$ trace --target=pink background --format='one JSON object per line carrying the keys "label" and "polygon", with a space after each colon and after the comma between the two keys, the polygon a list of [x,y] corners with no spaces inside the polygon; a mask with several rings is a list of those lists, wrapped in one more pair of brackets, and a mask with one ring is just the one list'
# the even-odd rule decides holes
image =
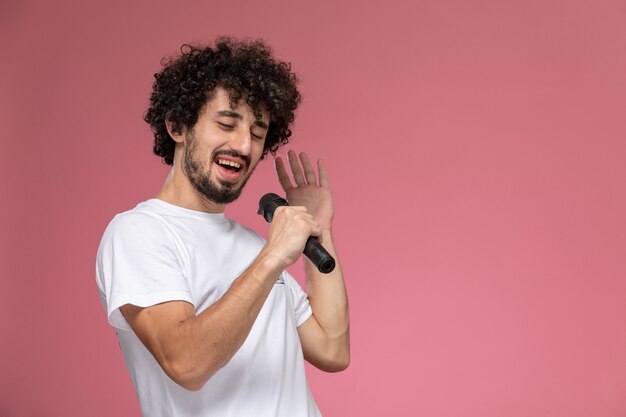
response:
{"label": "pink background", "polygon": [[[301,75],[304,100],[296,123],[293,147],[327,160],[336,202],[336,237],[351,298],[353,360],[346,373],[330,374],[308,369],[314,396],[326,416],[529,417],[626,416],[626,10],[624,0],[580,1],[535,0],[501,1],[259,1],[255,2],[163,1],[2,1],[0,8],[0,84],[1,166],[0,417],[139,416],[138,404],[114,336],[97,299],[93,262],[100,236],[112,216],[155,194],[168,171],[151,152],[151,135],[142,117],[160,57],[175,53],[183,42],[212,40],[218,33],[264,38]],[[254,212],[261,194],[279,189],[268,161],[227,214],[265,234],[268,226]]]}

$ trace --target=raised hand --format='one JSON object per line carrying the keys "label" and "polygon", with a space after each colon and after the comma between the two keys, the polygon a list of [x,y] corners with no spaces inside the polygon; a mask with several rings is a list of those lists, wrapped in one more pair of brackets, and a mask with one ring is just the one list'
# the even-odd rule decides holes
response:
{"label": "raised hand", "polygon": [[322,160],[317,161],[318,174],[317,176],[306,153],[303,152],[299,154],[299,159],[295,151],[291,150],[288,153],[288,157],[291,173],[295,182],[294,186],[283,161],[279,156],[276,160],[276,169],[278,178],[281,185],[286,194],[286,198],[291,206],[301,206],[306,207],[308,213],[312,215],[324,231],[332,229],[332,223],[334,212],[331,192],[328,186],[328,178],[326,169]]}

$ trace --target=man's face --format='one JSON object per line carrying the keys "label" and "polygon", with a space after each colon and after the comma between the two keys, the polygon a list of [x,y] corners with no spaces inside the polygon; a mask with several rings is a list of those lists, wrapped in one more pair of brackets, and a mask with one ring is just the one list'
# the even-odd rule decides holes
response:
{"label": "man's face", "polygon": [[185,133],[185,146],[182,167],[183,171],[195,189],[209,200],[219,204],[227,204],[238,198],[245,184],[252,173],[262,154],[270,118],[267,112],[262,112],[261,118],[257,120],[251,108],[243,102],[231,108],[228,93],[219,87],[202,111],[194,128]]}

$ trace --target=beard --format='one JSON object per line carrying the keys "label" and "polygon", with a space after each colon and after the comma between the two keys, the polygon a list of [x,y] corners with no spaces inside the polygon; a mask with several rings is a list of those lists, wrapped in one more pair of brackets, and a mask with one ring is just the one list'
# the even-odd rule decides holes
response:
{"label": "beard", "polygon": [[243,181],[240,185],[224,182],[217,183],[210,178],[210,170],[205,167],[197,153],[197,146],[195,132],[192,131],[188,137],[183,160],[183,171],[195,189],[207,199],[218,204],[227,204],[236,200],[240,195],[244,187],[254,170],[250,165],[250,158],[233,151],[226,150],[213,152],[209,164],[213,163],[218,155],[228,155],[241,158],[246,161],[245,170],[250,170],[244,176]]}

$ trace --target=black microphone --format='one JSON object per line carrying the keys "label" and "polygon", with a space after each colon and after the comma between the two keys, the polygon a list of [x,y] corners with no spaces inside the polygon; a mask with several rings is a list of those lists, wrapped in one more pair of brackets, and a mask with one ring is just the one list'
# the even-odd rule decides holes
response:
{"label": "black microphone", "polygon": [[[330,273],[335,267],[335,260],[317,240],[311,235],[307,240],[303,253],[317,268],[321,273]],[[271,223],[276,209],[281,206],[288,206],[288,201],[273,193],[267,193],[260,200],[258,214],[262,215],[266,221]]]}

